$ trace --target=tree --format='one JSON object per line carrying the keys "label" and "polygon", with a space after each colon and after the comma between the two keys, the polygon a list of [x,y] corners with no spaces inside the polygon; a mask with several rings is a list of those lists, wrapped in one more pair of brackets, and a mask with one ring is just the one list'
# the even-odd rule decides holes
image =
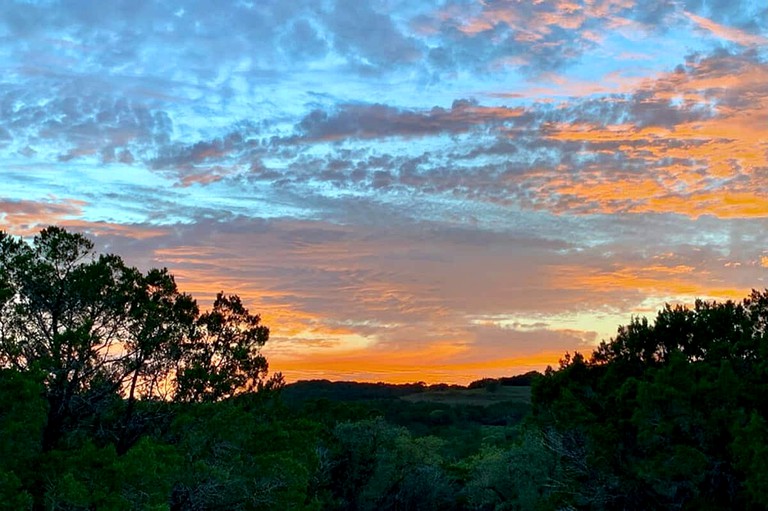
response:
{"label": "tree", "polygon": [[250,395],[221,402],[202,402],[180,407],[168,433],[179,452],[183,453],[183,463],[177,473],[169,500],[171,510],[217,509],[222,510],[317,510],[322,508],[311,481],[319,465],[317,450],[321,426],[303,418],[290,418],[277,400],[261,399],[261,395]]}
{"label": "tree", "polygon": [[426,436],[414,439],[407,429],[389,424],[379,417],[356,422],[343,422],[336,425],[332,435],[331,489],[337,500],[337,508],[343,510],[413,510],[450,509],[454,494],[450,481],[442,469],[443,460],[440,453],[444,442],[436,437]]}
{"label": "tree", "polygon": [[[569,503],[578,507],[620,509],[764,509],[768,465],[764,461],[764,441],[768,436],[768,407],[763,396],[768,389],[768,293],[755,291],[739,303],[696,301],[692,308],[666,306],[653,321],[633,319],[629,325],[620,327],[616,337],[600,344],[588,359],[582,355],[566,356],[558,370],[548,370],[544,377],[535,381],[532,395],[538,426],[583,439],[588,477],[582,479]],[[604,495],[599,506],[586,498],[599,494]],[[574,464],[564,458],[566,468]]]}
{"label": "tree", "polygon": [[42,386],[37,374],[25,374],[17,371],[0,369],[0,440],[0,495],[0,510],[16,510],[29,509],[33,498],[24,487],[24,483],[33,479],[39,470],[38,461],[41,447],[39,441],[44,427],[46,415],[46,404],[42,396]]}
{"label": "tree", "polygon": [[486,445],[481,451],[464,462],[469,470],[469,479],[464,491],[473,509],[514,510],[557,509],[559,494],[570,493],[577,484],[573,475],[565,472],[564,467],[566,463],[579,458],[578,449],[570,448],[566,439],[554,432],[544,432],[528,425],[512,445],[505,447]]}
{"label": "tree", "polygon": [[259,316],[250,314],[237,296],[229,296],[219,293],[216,298],[212,310],[201,315],[196,322],[193,334],[182,345],[181,363],[177,371],[175,397],[180,400],[191,401],[214,401],[241,393],[259,390],[265,386],[270,388],[281,384],[283,378],[279,374],[265,382],[268,366],[266,359],[260,353],[260,348],[268,341],[269,329],[261,324]]}
{"label": "tree", "polygon": [[[48,405],[48,415],[43,440],[43,450],[50,450],[68,428],[74,427],[83,417],[99,414],[117,395],[126,399],[123,423],[133,419],[136,400],[216,400],[262,387],[267,373],[267,361],[258,351],[268,339],[269,330],[260,324],[260,316],[249,313],[237,296],[219,295],[211,312],[202,313],[193,297],[179,291],[173,276],[165,269],[152,269],[145,273],[129,266],[116,254],[95,255],[93,243],[84,235],[49,226],[29,242],[0,231],[0,367],[24,371],[37,371],[42,374]],[[267,383],[272,386],[279,385],[282,379],[278,375]]]}

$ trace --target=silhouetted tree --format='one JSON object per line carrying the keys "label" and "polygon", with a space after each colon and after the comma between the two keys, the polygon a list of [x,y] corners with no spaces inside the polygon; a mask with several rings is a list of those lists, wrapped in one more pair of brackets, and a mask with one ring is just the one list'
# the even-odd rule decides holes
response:
{"label": "silhouetted tree", "polygon": [[[119,395],[127,401],[122,423],[129,424],[134,415],[136,400],[167,399],[183,401],[215,400],[260,388],[267,373],[267,361],[258,351],[268,339],[269,330],[260,324],[260,316],[249,313],[238,297],[219,294],[212,310],[201,314],[198,305],[192,297],[179,291],[172,275],[165,269],[152,269],[145,273],[129,266],[116,254],[95,255],[93,243],[84,235],[49,226],[28,242],[0,231],[0,367],[39,372],[44,383],[48,405],[48,415],[43,438],[43,450],[51,449],[67,428],[74,427],[80,418],[98,413]],[[280,375],[268,381],[270,386],[280,385]]]}
{"label": "silhouetted tree", "polygon": [[560,495],[561,502],[588,509],[764,509],[768,465],[764,460],[768,410],[764,397],[768,386],[768,292],[754,291],[740,303],[696,301],[694,308],[665,306],[652,322],[639,317],[619,329],[616,337],[601,344],[588,359],[580,354],[564,357],[558,370],[550,370],[533,384],[533,403],[539,426],[546,431],[556,431],[564,438],[578,438],[584,453],[579,461],[561,455],[565,468],[563,486],[573,488],[575,493]]}
{"label": "silhouetted tree", "polygon": [[282,384],[282,378],[279,374],[266,381],[268,363],[260,353],[260,348],[268,341],[269,329],[260,324],[260,317],[249,313],[237,296],[229,296],[219,293],[216,298],[212,310],[203,314],[197,319],[192,335],[182,343],[180,361],[176,374],[175,399],[186,401],[213,401],[245,392],[252,392],[264,387],[273,388]]}

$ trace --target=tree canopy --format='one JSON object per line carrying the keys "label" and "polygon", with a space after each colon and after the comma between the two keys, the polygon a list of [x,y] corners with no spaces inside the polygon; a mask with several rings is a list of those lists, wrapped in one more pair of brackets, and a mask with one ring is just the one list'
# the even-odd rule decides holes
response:
{"label": "tree canopy", "polygon": [[600,344],[589,357],[577,353],[562,359],[558,370],[551,369],[533,386],[533,404],[538,424],[547,435],[558,438],[556,451],[569,470],[559,479],[559,499],[583,509],[764,509],[768,504],[768,467],[765,463],[768,409],[768,291],[754,291],[740,303],[697,301],[692,308],[667,305],[652,321],[636,317],[627,325],[619,328],[616,337]]}
{"label": "tree canopy", "polygon": [[262,324],[258,315],[250,313],[237,296],[218,294],[211,310],[203,312],[191,296],[179,290],[172,274],[166,269],[151,269],[145,272],[126,264],[119,255],[96,254],[93,243],[82,234],[48,226],[30,241],[0,231],[0,367],[38,373],[45,386],[49,407],[46,435],[46,448],[51,448],[70,420],[80,415],[92,413],[115,395],[126,398],[131,412],[134,400],[212,401],[256,390],[262,386],[280,384],[280,376],[267,380],[268,363],[259,350],[269,339],[269,329]]}

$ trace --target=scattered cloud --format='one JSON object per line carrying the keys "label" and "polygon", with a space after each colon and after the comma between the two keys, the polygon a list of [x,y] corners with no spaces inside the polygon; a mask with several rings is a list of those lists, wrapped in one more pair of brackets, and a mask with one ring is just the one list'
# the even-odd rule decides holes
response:
{"label": "scattered cloud", "polygon": [[564,351],[585,350],[635,313],[651,313],[665,301],[688,303],[696,297],[736,298],[765,285],[768,209],[768,6],[752,0],[731,2],[602,0],[539,2],[452,0],[435,2],[273,1],[211,5],[147,0],[106,2],[94,6],[67,0],[59,2],[13,1],[0,16],[0,59],[5,73],[0,85],[0,229],[26,236],[55,223],[91,233],[100,248],[120,253],[138,267],[169,266],[184,288],[205,302],[221,289],[240,294],[273,330],[268,352],[274,368],[298,377],[463,381],[553,364]]}

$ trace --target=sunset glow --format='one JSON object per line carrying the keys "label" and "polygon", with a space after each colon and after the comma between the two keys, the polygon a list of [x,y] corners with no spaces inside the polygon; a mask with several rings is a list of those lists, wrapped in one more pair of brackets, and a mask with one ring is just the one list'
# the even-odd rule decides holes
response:
{"label": "sunset glow", "polygon": [[142,269],[168,266],[180,285],[207,307],[218,291],[238,294],[272,331],[265,353],[273,371],[282,371],[288,380],[309,379],[460,383],[554,366],[566,351],[588,351],[635,315],[651,315],[665,303],[692,303],[696,298],[737,300],[768,285],[768,5],[765,1],[511,0],[261,0],[221,3],[135,0],[98,2],[8,1],[0,14],[0,229],[28,237],[51,223],[87,233],[101,251],[115,252]]}

